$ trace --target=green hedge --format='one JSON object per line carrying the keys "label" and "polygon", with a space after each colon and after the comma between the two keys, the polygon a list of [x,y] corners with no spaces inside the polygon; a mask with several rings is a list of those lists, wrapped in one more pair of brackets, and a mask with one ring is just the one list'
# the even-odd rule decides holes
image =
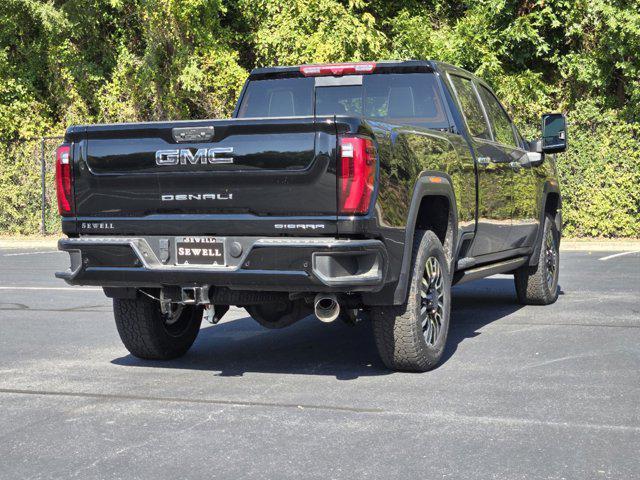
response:
{"label": "green hedge", "polygon": [[[41,161],[42,143],[40,139],[26,141],[14,142],[5,146],[0,145],[3,154],[0,158],[0,233],[19,234],[36,234],[40,232],[41,228],[42,196],[41,173]],[[61,140],[55,139],[49,139],[44,141],[46,166],[45,181],[45,229],[47,233],[55,233],[60,231],[60,222],[58,216],[56,199],[54,161],[55,150]]]}
{"label": "green hedge", "polygon": [[640,237],[640,125],[620,122],[613,113],[607,112],[603,115],[601,111],[587,107],[571,117],[569,135],[570,148],[568,152],[558,157],[558,163],[563,199],[563,216],[566,236],[621,237]]}
{"label": "green hedge", "polygon": [[[557,160],[563,198],[564,235],[574,237],[640,237],[640,126],[618,122],[614,115],[602,115],[600,111],[586,108],[570,118],[569,135],[570,148],[567,153],[558,155]],[[0,233],[34,234],[39,232],[41,211],[40,158],[40,141],[29,141],[12,145],[0,159]],[[48,162],[46,186],[47,190],[46,229],[52,233],[60,230],[55,203],[55,187],[53,179],[53,158],[56,141],[47,141],[46,154]]]}
{"label": "green hedge", "polygon": [[[540,114],[553,111],[567,112],[570,124],[570,151],[558,157],[564,197],[564,214],[567,236],[640,237],[639,175],[640,87],[640,13],[637,2],[602,0],[466,0],[458,3],[445,0],[158,0],[4,0],[0,2],[0,153],[0,233],[36,233],[39,225],[39,157],[36,143],[25,139],[62,133],[69,124],[103,122],[228,117],[248,71],[257,66],[386,59],[427,58],[442,60],[476,72],[493,86],[529,139],[538,135]],[[53,191],[49,188],[48,227],[56,227]]]}

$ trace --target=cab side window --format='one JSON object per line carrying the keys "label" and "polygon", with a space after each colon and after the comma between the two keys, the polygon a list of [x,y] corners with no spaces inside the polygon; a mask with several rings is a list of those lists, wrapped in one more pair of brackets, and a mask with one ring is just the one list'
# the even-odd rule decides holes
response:
{"label": "cab side window", "polygon": [[491,133],[478,98],[473,87],[471,80],[455,75],[450,75],[450,78],[456,92],[456,95],[470,133],[474,137],[484,139],[491,140]]}
{"label": "cab side window", "polygon": [[515,147],[518,145],[515,138],[511,122],[505,111],[493,94],[483,86],[479,85],[478,90],[493,130],[494,140],[497,142],[510,147]]}

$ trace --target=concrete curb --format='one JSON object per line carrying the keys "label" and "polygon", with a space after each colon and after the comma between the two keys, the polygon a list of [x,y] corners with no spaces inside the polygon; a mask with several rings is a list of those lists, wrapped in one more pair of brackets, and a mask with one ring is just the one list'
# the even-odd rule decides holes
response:
{"label": "concrete curb", "polygon": [[611,252],[636,251],[640,251],[640,240],[634,239],[563,239],[561,243],[561,251],[576,251]]}

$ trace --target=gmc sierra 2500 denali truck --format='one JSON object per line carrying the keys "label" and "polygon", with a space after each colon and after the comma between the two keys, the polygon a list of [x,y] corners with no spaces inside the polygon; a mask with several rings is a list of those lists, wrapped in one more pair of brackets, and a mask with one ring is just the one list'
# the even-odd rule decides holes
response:
{"label": "gmc sierra 2500 denali truck", "polygon": [[381,359],[392,370],[425,371],[437,366],[445,347],[450,319],[452,285],[500,273],[513,273],[518,300],[526,304],[550,304],[557,299],[562,204],[553,154],[566,149],[566,123],[563,114],[543,115],[541,139],[525,141],[488,85],[467,71],[434,61],[384,61],[254,69],[244,86],[232,119],[70,126],[57,153],[58,203],[66,238],[59,240],[59,249],[70,253],[70,269],[55,274],[73,285],[98,285],[113,301],[116,324],[123,343],[133,355],[147,359],[170,359],[184,354],[194,342],[204,316],[215,324],[232,305],[244,307],[257,322],[268,328],[282,328],[314,312],[321,321],[354,320],[359,310],[370,318]]}

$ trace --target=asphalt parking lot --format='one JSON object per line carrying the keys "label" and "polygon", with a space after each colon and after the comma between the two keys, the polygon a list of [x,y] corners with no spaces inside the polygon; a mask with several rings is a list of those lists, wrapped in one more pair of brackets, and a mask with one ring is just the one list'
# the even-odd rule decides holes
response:
{"label": "asphalt parking lot", "polygon": [[75,289],[53,278],[53,271],[67,267],[66,255],[51,250],[0,250],[0,479],[98,478],[149,479],[204,478],[257,478],[554,479],[640,479],[640,253],[610,257],[608,253],[563,252],[560,281],[562,295],[554,306],[525,308],[516,304],[512,278],[503,275],[455,288],[450,346],[439,369],[425,374],[390,373],[378,360],[369,325],[322,324],[311,317],[285,330],[267,331],[251,320],[243,310],[232,310],[219,326],[204,325],[190,354],[177,361],[154,363],[132,358],[120,343],[112,317],[110,301],[97,289]]}

